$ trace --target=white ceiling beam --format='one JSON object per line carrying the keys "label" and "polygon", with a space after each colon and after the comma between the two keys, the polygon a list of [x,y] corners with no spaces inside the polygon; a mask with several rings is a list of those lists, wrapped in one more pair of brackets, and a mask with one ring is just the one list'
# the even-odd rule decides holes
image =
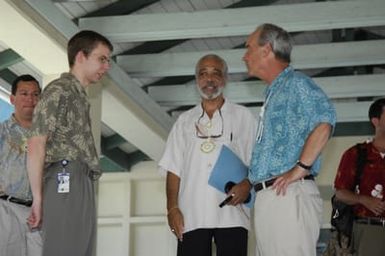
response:
{"label": "white ceiling beam", "polygon": [[[162,152],[158,146],[147,147],[156,143],[162,146],[166,139],[169,131],[174,121],[167,113],[163,111],[159,105],[146,93],[118,66],[112,62],[112,67],[109,71],[108,76],[102,81],[108,81],[108,87],[102,90],[102,121],[106,123],[109,127],[119,133],[129,142],[134,137],[148,138],[146,143],[135,141],[135,145],[144,153],[156,160]],[[21,0],[5,1],[0,1],[0,4],[5,4],[10,7],[14,5],[24,13],[23,16],[39,24],[35,24],[36,30],[40,29],[45,36],[44,40],[52,40],[53,36],[59,36],[67,40],[80,29],[70,20],[49,0],[42,0],[38,1],[30,0],[21,1]],[[58,51],[60,58],[55,58],[43,59],[48,64],[54,67],[62,72],[68,70],[67,64],[65,47],[61,46]],[[31,50],[31,42],[28,40],[21,40],[21,35],[30,34],[28,32],[14,34],[19,36],[19,41],[25,42],[21,48]],[[44,54],[45,48],[40,47],[41,44],[37,41],[33,50]],[[30,16],[31,12],[37,12],[41,16]],[[125,131],[131,126],[136,128],[129,129],[130,135],[129,137]],[[46,32],[56,30],[54,34]],[[57,39],[63,44],[63,39]],[[119,91],[119,93],[113,93],[110,91]],[[42,69],[43,74],[48,71]],[[116,102],[124,102],[124,104],[119,104]],[[131,122],[139,122],[134,125]],[[27,2],[30,6],[25,6]],[[59,68],[55,66],[59,64]]]}
{"label": "white ceiling beam", "polygon": [[120,88],[114,85],[112,79],[106,83],[102,93],[102,100],[103,104],[102,107],[101,120],[105,123],[117,133],[137,148],[138,148],[152,159],[156,161],[159,161],[162,155],[165,145],[165,140],[168,134],[164,129],[161,129],[155,124],[153,119],[148,118],[144,118],[146,115],[145,110],[133,104],[132,99],[129,99],[124,91]]}
{"label": "white ceiling beam", "polygon": [[[160,109],[159,105],[155,102],[141,89],[139,84],[129,77],[116,63],[112,62],[108,75],[115,83],[118,86],[124,91],[133,102],[145,110],[147,114],[157,122],[165,131],[169,131],[171,128],[174,120],[168,116],[165,112]],[[62,41],[61,37],[65,38],[65,45],[67,40],[80,30],[73,22],[69,19],[49,0],[41,0],[37,1],[33,0],[12,0],[19,6],[23,7],[26,2],[50,24],[56,31],[56,33],[50,33],[49,36],[56,36],[58,41]],[[27,11],[29,10],[24,7]],[[50,29],[45,27],[43,28]]]}
{"label": "white ceiling beam", "polygon": [[[378,74],[376,75],[364,75],[344,76],[328,77],[314,78],[314,80],[325,92],[330,98],[335,99],[348,98],[385,96],[385,88],[384,84],[385,78],[385,74]],[[187,85],[154,86],[148,87],[150,96],[162,106],[168,106],[193,105],[200,101],[200,97],[194,84]],[[224,93],[231,101],[239,103],[245,103],[264,102],[264,91],[266,87],[265,83],[258,81],[246,81],[244,82],[231,82],[227,84]]]}
{"label": "white ceiling beam", "polygon": [[370,106],[373,102],[369,102],[365,101],[367,102],[353,102],[335,103],[334,105],[336,109],[337,117],[337,122],[350,122],[365,121],[369,121],[368,115],[368,111]]}
{"label": "white ceiling beam", "polygon": [[[304,45],[293,46],[292,55],[292,65],[298,69],[324,68],[366,65],[385,64],[385,40],[370,40],[362,41],[335,43]],[[194,75],[196,62],[205,54],[214,53],[220,56],[227,62],[230,73],[236,73],[247,72],[246,67],[242,59],[246,49],[233,49],[231,50],[224,50],[197,52],[169,53],[153,54],[127,55],[117,56],[117,63],[132,76],[140,77],[155,76],[153,77],[171,76]]]}
{"label": "white ceiling beam", "polygon": [[291,32],[317,30],[377,26],[385,25],[385,2],[381,0],[373,0],[368,3],[364,1],[333,1],[309,3],[268,6],[213,10],[195,12],[165,13],[100,17],[80,18],[79,23],[80,29],[89,29],[101,32],[115,42],[124,42],[147,41],[194,38],[236,36],[247,35],[255,29],[257,25],[268,22],[278,24]]}
{"label": "white ceiling beam", "polygon": [[52,2],[62,3],[65,2],[89,2],[93,0],[52,0]]}
{"label": "white ceiling beam", "polygon": [[52,65],[52,60],[66,59],[66,54],[62,46],[57,43],[56,41],[49,37],[37,27],[26,17],[24,15],[14,8],[14,2],[9,0],[5,1],[0,1],[0,8],[1,12],[0,19],[0,40],[5,44],[11,48],[38,70],[43,71],[48,74],[57,74],[69,68],[68,65],[65,61],[59,61]]}
{"label": "white ceiling beam", "polygon": [[[351,122],[368,121],[368,110],[372,102],[335,102],[334,105],[337,115],[337,122]],[[257,117],[261,108],[259,107],[249,107],[248,109],[252,112],[255,117]],[[175,118],[180,115],[184,111],[173,111],[172,114]]]}

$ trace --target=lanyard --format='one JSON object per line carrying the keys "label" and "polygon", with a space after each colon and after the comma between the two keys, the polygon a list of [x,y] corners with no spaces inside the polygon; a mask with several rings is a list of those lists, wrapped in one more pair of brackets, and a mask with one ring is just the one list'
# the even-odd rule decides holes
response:
{"label": "lanyard", "polygon": [[263,132],[264,128],[264,120],[265,110],[271,96],[271,91],[270,91],[262,107],[261,108],[259,115],[258,123],[257,128],[256,142],[259,143],[261,142]]}

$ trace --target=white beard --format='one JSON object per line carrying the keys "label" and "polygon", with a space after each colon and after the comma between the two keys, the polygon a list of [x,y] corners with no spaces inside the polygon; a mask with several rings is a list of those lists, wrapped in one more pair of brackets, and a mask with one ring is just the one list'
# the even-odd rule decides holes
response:
{"label": "white beard", "polygon": [[216,98],[223,93],[224,87],[222,86],[217,87],[216,93],[215,91],[213,94],[209,95],[206,94],[199,86],[198,84],[197,87],[199,93],[201,97],[207,100],[211,100]]}

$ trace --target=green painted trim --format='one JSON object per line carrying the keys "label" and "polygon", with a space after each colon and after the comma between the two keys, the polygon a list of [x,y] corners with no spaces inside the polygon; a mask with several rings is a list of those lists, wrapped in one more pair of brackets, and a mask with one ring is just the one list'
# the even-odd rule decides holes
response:
{"label": "green painted trim", "polygon": [[118,148],[115,148],[111,150],[106,150],[102,148],[102,152],[103,156],[107,157],[109,160],[113,162],[123,170],[128,171],[128,169],[130,165],[128,160],[127,153],[122,150]]}
{"label": "green painted trim", "polygon": [[130,171],[131,167],[141,161],[150,160],[148,156],[142,152],[138,150],[131,153],[127,153],[117,147],[126,141],[120,135],[116,134],[106,138],[104,137],[101,138],[101,149],[103,157],[100,162],[103,171],[111,172],[115,172]]}
{"label": "green painted trim", "polygon": [[118,134],[115,134],[106,138],[103,138],[103,142],[102,145],[105,150],[110,150],[115,148],[118,147],[124,143],[126,143],[126,141],[123,137]]}
{"label": "green painted trim", "polygon": [[336,124],[335,130],[333,135],[334,137],[345,136],[363,136],[367,135],[372,136],[374,133],[374,129],[369,121],[365,121],[367,122],[340,122]]}
{"label": "green painted trim", "polygon": [[100,166],[102,171],[105,172],[121,172],[126,171],[120,167],[122,166],[120,166],[113,161],[107,157],[103,156],[100,160]]}
{"label": "green painted trim", "polygon": [[11,49],[8,49],[1,52],[0,53],[0,70],[3,70],[24,60],[21,56]]}
{"label": "green painted trim", "polygon": [[141,151],[139,150],[138,150],[134,152],[129,154],[128,155],[130,165],[129,169],[136,164],[142,161],[147,161],[151,160],[148,156]]}
{"label": "green painted trim", "polygon": [[17,77],[17,75],[8,69],[2,69],[4,70],[0,70],[0,77],[8,83],[10,85],[6,85],[5,88],[6,90],[11,91],[11,86],[10,86]]}
{"label": "green painted trim", "polygon": [[142,152],[138,150],[132,153],[128,154],[118,148],[105,152],[102,152],[103,156],[101,159],[100,163],[101,165],[102,171],[107,172],[128,172],[130,171],[132,166],[142,161],[146,161],[150,160],[150,158]]}

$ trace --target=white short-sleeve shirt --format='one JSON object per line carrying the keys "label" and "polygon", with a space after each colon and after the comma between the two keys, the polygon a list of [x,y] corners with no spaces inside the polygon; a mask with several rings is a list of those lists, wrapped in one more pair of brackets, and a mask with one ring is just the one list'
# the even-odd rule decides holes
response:
{"label": "white short-sleeve shirt", "polygon": [[[255,119],[249,110],[245,107],[231,103],[226,99],[220,111],[217,110],[210,121],[206,113],[203,114],[203,110],[200,104],[180,115],[173,127],[169,135],[164,153],[159,163],[159,170],[164,175],[169,171],[180,177],[180,185],[178,203],[184,217],[185,232],[191,231],[200,228],[210,228],[243,227],[249,230],[250,224],[249,218],[250,214],[249,209],[244,206],[240,209],[241,206],[225,206],[221,209],[218,205],[225,199],[226,195],[212,187],[207,183],[218,156],[222,145],[226,145],[234,151],[246,165],[249,165],[251,154],[255,141],[256,127],[256,123]],[[206,124],[211,123],[209,130],[210,135],[216,135],[223,134],[219,138],[213,139],[215,146],[213,151],[206,153],[201,150],[201,144],[207,140],[198,137],[195,125],[199,120],[199,124]]]}

